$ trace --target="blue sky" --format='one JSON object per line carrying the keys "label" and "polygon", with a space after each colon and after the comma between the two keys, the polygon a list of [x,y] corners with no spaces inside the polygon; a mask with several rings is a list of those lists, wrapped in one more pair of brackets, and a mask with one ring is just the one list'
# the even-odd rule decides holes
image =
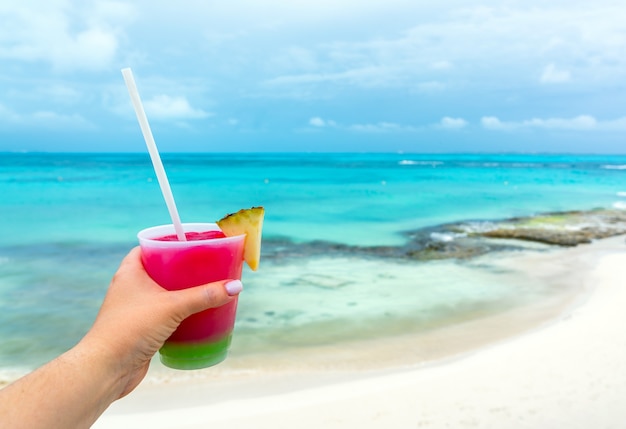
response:
{"label": "blue sky", "polygon": [[146,149],[119,70],[131,66],[160,151],[214,151],[557,152],[626,153],[626,2],[605,0],[587,1],[572,0],[480,1],[443,0],[427,6],[416,0],[355,0],[157,1],[24,0],[0,3],[0,151],[142,151]]}

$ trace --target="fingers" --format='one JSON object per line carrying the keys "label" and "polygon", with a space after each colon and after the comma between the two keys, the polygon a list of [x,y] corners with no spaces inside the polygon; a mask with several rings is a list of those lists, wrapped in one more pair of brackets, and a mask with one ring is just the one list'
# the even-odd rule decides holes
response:
{"label": "fingers", "polygon": [[130,251],[123,259],[120,264],[116,273],[116,277],[120,275],[125,276],[130,274],[134,274],[138,272],[146,272],[141,261],[141,249],[137,246]]}
{"label": "fingers", "polygon": [[176,291],[168,292],[174,300],[179,310],[186,317],[200,311],[221,306],[232,300],[244,289],[240,280],[224,280],[190,288]]}
{"label": "fingers", "polygon": [[126,255],[120,264],[120,266],[141,264],[141,251],[139,246],[136,246]]}
{"label": "fingers", "polygon": [[141,251],[139,247],[135,247],[123,258],[118,269],[114,275],[111,284],[111,289],[122,289],[124,294],[126,295],[132,292],[138,292],[153,289],[160,288],[147,273],[143,265],[141,258]]}
{"label": "fingers", "polygon": [[237,295],[242,291],[243,287],[242,282],[239,280],[230,280],[224,284],[224,286],[229,296],[233,296]]}
{"label": "fingers", "polygon": [[[191,288],[175,291],[167,291],[163,296],[167,296],[166,301],[169,301],[168,307],[172,304],[174,313],[185,318],[190,315],[209,308],[213,308],[221,306],[227,303],[240,293],[243,288],[241,281],[234,279],[228,279]],[[133,273],[135,281],[141,280],[147,281],[157,287],[156,283],[149,277],[145,270],[141,261],[141,248],[137,246],[131,250],[123,260],[120,266],[120,271],[128,273]],[[163,292],[159,285],[159,290]]]}

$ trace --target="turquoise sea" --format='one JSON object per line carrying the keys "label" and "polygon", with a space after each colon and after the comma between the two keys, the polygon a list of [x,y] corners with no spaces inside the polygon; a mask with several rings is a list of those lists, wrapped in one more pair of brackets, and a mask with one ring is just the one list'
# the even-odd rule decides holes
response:
{"label": "turquoise sea", "polygon": [[[556,211],[602,208],[626,209],[626,156],[513,154],[164,154],[163,159],[183,222],[213,221],[240,208],[261,205],[266,209],[262,262],[258,272],[245,271],[233,352],[244,353],[327,343],[447,324],[543,297],[542,285],[524,283],[524,276],[494,272],[467,261],[406,261],[361,251],[374,246],[387,249],[404,244],[410,231],[430,231],[431,240],[454,240],[436,232],[436,226],[455,221],[479,222]],[[0,153],[0,369],[29,369],[70,348],[88,330],[119,261],[136,242],[137,230],[169,222],[168,214],[147,154]]]}

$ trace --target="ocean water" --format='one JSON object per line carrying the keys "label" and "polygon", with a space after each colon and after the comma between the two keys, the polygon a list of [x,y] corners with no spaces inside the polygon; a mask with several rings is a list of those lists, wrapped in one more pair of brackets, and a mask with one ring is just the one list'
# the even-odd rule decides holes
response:
{"label": "ocean water", "polygon": [[[407,241],[406,232],[462,220],[486,221],[556,211],[602,208],[626,209],[626,156],[471,154],[164,154],[163,159],[183,222],[213,221],[240,208],[261,205],[266,209],[262,260],[259,272],[244,271],[245,292],[241,297],[233,351],[244,353],[335,342],[442,326],[540,299],[550,293],[550,286],[527,281],[524,273],[495,271],[482,261],[416,261],[398,260],[352,251],[370,246],[399,246]],[[138,230],[170,221],[147,154],[33,154],[0,153],[0,369],[33,368],[72,346],[89,329],[119,261],[135,243]]]}

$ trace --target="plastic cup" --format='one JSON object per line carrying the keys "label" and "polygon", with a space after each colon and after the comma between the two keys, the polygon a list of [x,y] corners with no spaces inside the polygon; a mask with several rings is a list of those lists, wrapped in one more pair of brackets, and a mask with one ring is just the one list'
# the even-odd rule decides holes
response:
{"label": "plastic cup", "polygon": [[[241,279],[245,235],[223,238],[181,241],[160,241],[155,239],[177,233],[173,225],[164,225],[144,229],[138,233],[142,262],[150,277],[166,290],[178,290],[226,279]],[[217,364],[226,358],[232,337],[237,305],[237,298],[224,305],[197,313],[184,320],[159,351],[161,362],[168,367],[178,369],[197,369],[204,368]],[[215,223],[186,223],[182,225],[185,232],[199,232],[220,230]]]}

